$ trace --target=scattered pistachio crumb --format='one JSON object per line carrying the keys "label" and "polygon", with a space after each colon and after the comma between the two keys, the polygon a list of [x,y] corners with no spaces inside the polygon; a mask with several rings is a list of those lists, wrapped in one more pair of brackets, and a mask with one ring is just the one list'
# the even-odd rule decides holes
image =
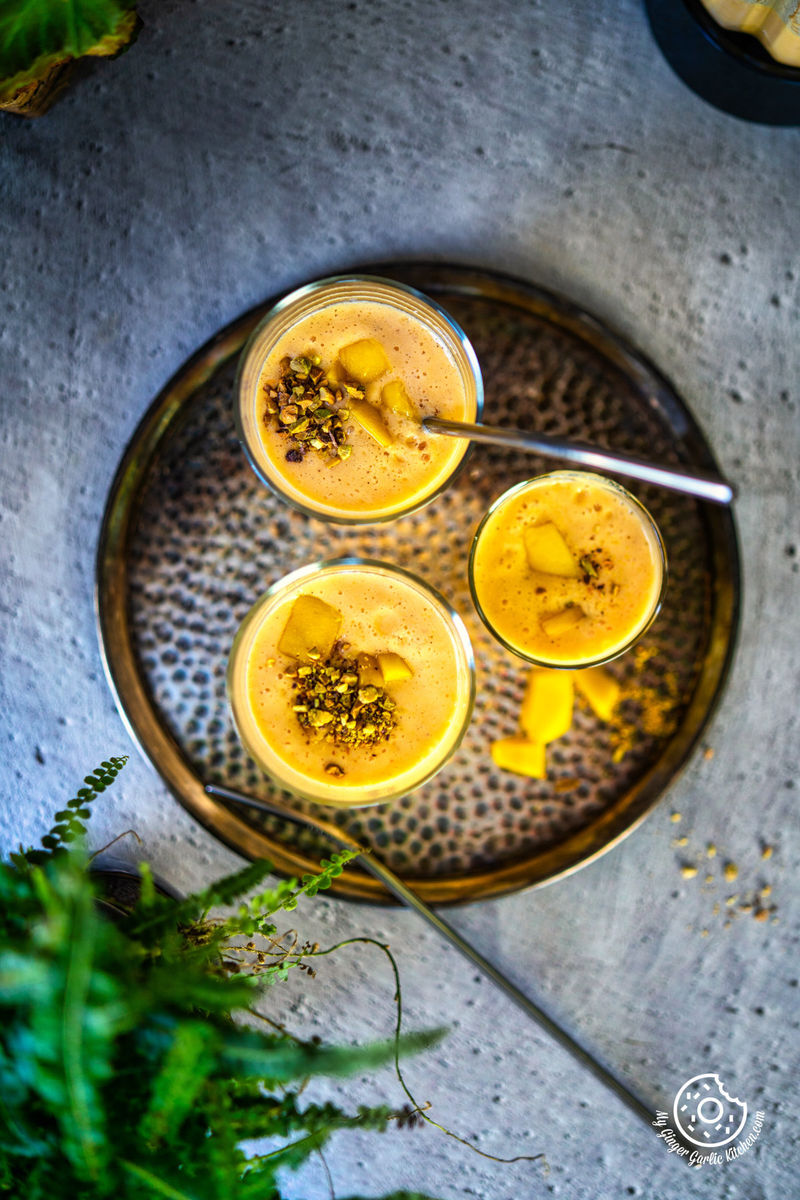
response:
{"label": "scattered pistachio crumb", "polygon": [[767,860],[771,858],[773,853],[773,847],[767,844],[762,847],[761,857],[763,860]]}
{"label": "scattered pistachio crumb", "polygon": [[772,889],[771,885],[767,884],[762,887],[760,891],[761,898],[765,898],[771,895]]}
{"label": "scattered pistachio crumb", "polygon": [[727,897],[725,902],[727,906],[732,906],[737,902],[739,898],[738,894],[734,894],[728,897]]}
{"label": "scattered pistachio crumb", "polygon": [[693,878],[698,874],[698,870],[695,866],[685,865],[681,869],[682,877],[688,879]]}
{"label": "scattered pistachio crumb", "polygon": [[705,883],[708,884],[713,884],[714,882],[714,877],[712,874],[708,874],[705,878]]}
{"label": "scattered pistachio crumb", "polygon": [[672,812],[670,817],[671,823],[678,823],[681,819],[681,814],[678,812]]}
{"label": "scattered pistachio crumb", "polygon": [[730,861],[725,863],[724,870],[724,876],[727,881],[734,881],[738,876],[738,868],[735,863]]}
{"label": "scattered pistachio crumb", "polygon": [[706,854],[709,859],[713,859],[717,853],[717,846],[713,843],[709,843],[706,848]]}
{"label": "scattered pistachio crumb", "polygon": [[639,645],[633,652],[636,682],[625,685],[615,715],[610,724],[611,741],[614,748],[613,761],[618,762],[636,745],[644,738],[654,737],[662,739],[670,735],[676,727],[682,701],[681,687],[675,671],[662,669],[660,684],[656,687],[642,682],[648,662],[658,654],[657,648]]}

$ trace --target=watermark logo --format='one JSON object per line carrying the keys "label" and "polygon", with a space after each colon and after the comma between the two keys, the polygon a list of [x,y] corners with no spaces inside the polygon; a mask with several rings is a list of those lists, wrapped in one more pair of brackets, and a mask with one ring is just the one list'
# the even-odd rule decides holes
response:
{"label": "watermark logo", "polygon": [[658,1110],[653,1124],[669,1152],[687,1159],[690,1166],[697,1168],[729,1162],[745,1153],[760,1135],[765,1115],[760,1109],[752,1117],[750,1131],[746,1132],[748,1117],[748,1105],[729,1093],[718,1074],[708,1072],[693,1076],[682,1085],[676,1094],[671,1115],[664,1111]]}
{"label": "watermark logo", "polygon": [[738,1137],[746,1123],[748,1111],[747,1104],[729,1095],[717,1074],[708,1073],[695,1076],[682,1085],[676,1096],[673,1107],[673,1117],[677,1129],[685,1139],[697,1146],[718,1148],[727,1145]]}

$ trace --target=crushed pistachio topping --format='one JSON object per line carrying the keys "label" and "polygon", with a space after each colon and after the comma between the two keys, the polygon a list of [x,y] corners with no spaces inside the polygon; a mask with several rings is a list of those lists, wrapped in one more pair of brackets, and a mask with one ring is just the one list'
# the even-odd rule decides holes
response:
{"label": "crushed pistachio topping", "polygon": [[287,462],[301,462],[310,449],[328,458],[331,466],[349,458],[353,449],[347,442],[345,422],[350,415],[348,401],[363,399],[364,390],[344,382],[331,382],[320,365],[319,354],[282,358],[278,382],[266,385],[265,423],[288,439]]}
{"label": "crushed pistachio topping", "polygon": [[[605,590],[606,584],[602,577],[603,573],[610,570],[613,566],[613,560],[599,548],[589,553],[585,554],[579,558],[579,568],[584,585],[599,592]],[[610,586],[610,593],[614,596],[619,590],[619,584],[613,581]]]}
{"label": "crushed pistachio topping", "polygon": [[[303,728],[313,732],[319,738],[339,745],[356,746],[373,745],[389,738],[396,722],[394,702],[383,687],[363,683],[357,661],[344,656],[342,642],[334,646],[331,656],[323,661],[298,664],[287,669],[286,674],[293,682],[294,700],[293,708],[298,721]],[[337,775],[339,768],[332,762],[330,774]]]}

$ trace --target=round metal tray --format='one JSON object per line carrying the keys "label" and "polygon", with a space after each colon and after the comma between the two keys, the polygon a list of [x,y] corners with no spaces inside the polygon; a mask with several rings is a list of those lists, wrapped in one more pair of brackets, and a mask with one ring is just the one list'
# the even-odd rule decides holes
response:
{"label": "round metal tray", "polygon": [[[331,846],[315,833],[210,798],[203,784],[215,782],[266,800],[278,795],[241,748],[229,718],[224,685],[227,656],[237,626],[257,596],[281,575],[317,558],[350,553],[391,560],[420,574],[447,596],[466,620],[476,653],[479,696],[471,729],[456,756],[434,780],[401,801],[364,809],[316,811],[371,847],[429,903],[460,903],[544,883],[581,865],[613,845],[644,817],[691,754],[721,692],[735,641],[739,603],[739,558],[732,512],[650,487],[633,487],[662,527],[671,569],[663,611],[643,642],[645,656],[626,655],[611,667],[624,683],[635,677],[662,701],[668,717],[657,737],[645,731],[621,761],[614,761],[609,728],[579,705],[569,734],[549,748],[549,779],[539,782],[495,770],[488,750],[493,739],[515,731],[527,667],[492,640],[470,605],[466,558],[472,534],[486,508],[507,486],[553,467],[530,453],[477,447],[454,484],[425,510],[387,525],[360,529],[332,526],[291,510],[258,483],[235,437],[231,392],[237,352],[271,300],[224,329],[187,362],[148,409],[123,458],[110,492],[99,541],[96,597],[100,642],[109,681],[129,731],[179,801],[213,833],[247,857],[269,857],[280,873],[311,871]],[[660,460],[714,469],[713,455],[688,410],[669,384],[642,356],[565,299],[505,276],[438,264],[377,264],[368,270],[414,285],[438,299],[464,328],[480,358],[486,386],[486,419],[492,423],[530,426]],[[389,903],[382,886],[354,864],[334,885],[338,895]]]}

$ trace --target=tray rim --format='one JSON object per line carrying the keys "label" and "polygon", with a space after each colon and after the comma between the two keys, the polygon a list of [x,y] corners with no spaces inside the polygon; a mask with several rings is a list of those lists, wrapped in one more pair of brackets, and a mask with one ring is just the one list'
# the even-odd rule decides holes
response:
{"label": "tray rim", "polygon": [[[211,833],[236,852],[251,858],[269,858],[278,874],[297,875],[318,869],[317,861],[272,840],[207,793],[176,740],[159,720],[158,711],[138,668],[127,616],[127,549],[136,502],[161,441],[182,415],[186,401],[237,353],[256,324],[279,296],[273,296],[247,310],[212,336],[182,364],[147,407],[126,446],[109,489],[97,542],[94,601],[99,646],[104,671],[123,724],[144,758],[152,765],[177,801]],[[402,877],[428,904],[447,905],[469,903],[551,883],[574,872],[607,852],[636,829],[682,772],[716,711],[735,655],[741,612],[741,561],[733,508],[705,505],[700,510],[713,555],[709,646],[682,723],[641,778],[595,819],[554,846],[498,868],[432,878]],[[685,427],[679,444],[696,464],[715,470],[716,461],[698,423],[666,376],[623,336],[564,295],[512,275],[471,265],[419,259],[359,265],[360,274],[423,273],[426,281],[413,283],[432,295],[446,293],[498,302],[535,312],[588,342],[616,367],[656,392],[660,405]],[[379,881],[354,867],[335,880],[331,894],[347,899],[384,904],[396,903]]]}

